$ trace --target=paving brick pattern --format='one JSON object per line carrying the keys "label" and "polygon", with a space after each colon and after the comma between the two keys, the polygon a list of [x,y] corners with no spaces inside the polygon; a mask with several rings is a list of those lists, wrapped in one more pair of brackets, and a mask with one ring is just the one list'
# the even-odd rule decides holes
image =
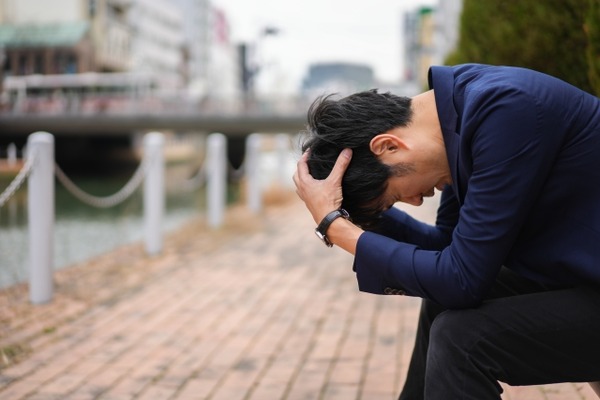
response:
{"label": "paving brick pattern", "polygon": [[[268,207],[260,218],[240,210],[227,217],[230,225],[219,232],[209,233],[202,223],[194,225],[168,244],[160,257],[148,258],[136,247],[104,256],[103,263],[78,266],[79,275],[64,271],[58,274],[56,299],[49,306],[27,306],[25,290],[4,293],[0,315],[3,326],[0,338],[4,366],[0,371],[0,399],[59,400],[200,400],[394,400],[402,386],[412,346],[419,299],[396,296],[376,296],[357,292],[350,256],[338,249],[327,249],[313,236],[311,219],[298,201],[292,200]],[[596,398],[586,384],[564,384],[505,389],[504,400],[580,400]],[[424,207],[419,217],[431,219],[431,208]],[[97,276],[104,267],[105,273],[92,279],[86,278],[93,268]]]}

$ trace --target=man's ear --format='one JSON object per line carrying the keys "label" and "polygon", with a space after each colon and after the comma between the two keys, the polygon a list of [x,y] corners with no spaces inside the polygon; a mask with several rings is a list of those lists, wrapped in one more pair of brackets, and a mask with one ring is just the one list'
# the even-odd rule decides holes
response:
{"label": "man's ear", "polygon": [[372,153],[379,157],[387,153],[394,153],[402,149],[406,149],[407,147],[406,143],[395,135],[386,133],[385,133],[374,136],[370,142],[370,149]]}

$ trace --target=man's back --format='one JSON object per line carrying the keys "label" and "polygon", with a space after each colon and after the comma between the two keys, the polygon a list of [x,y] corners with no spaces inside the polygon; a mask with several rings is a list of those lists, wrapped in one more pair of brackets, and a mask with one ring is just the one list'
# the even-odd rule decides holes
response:
{"label": "man's back", "polygon": [[[452,104],[438,104],[442,115],[449,115],[453,110],[458,116],[456,132],[445,132],[446,137],[459,135],[459,143],[456,149],[449,148],[450,159],[456,158],[455,170],[456,182],[454,190],[461,205],[459,221],[463,234],[481,240],[486,230],[494,231],[489,236],[502,263],[530,278],[549,283],[567,283],[590,279],[600,283],[600,208],[600,103],[597,98],[550,76],[519,68],[466,65],[452,68],[444,67],[432,71],[434,91],[452,91]],[[470,251],[489,251],[485,247],[469,241]],[[447,75],[450,69],[454,75],[451,89]],[[465,252],[465,243],[458,243],[461,251]],[[436,74],[441,84],[437,87]]]}

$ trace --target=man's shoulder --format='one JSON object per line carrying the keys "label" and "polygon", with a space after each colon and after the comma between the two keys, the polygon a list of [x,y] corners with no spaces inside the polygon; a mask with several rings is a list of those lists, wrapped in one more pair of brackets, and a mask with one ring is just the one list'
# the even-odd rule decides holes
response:
{"label": "man's shoulder", "polygon": [[[527,70],[510,67],[471,63],[451,66],[435,66],[430,69],[431,87],[435,90],[450,91],[454,97],[462,98],[470,94],[476,94],[482,92],[494,92],[506,90],[512,85],[521,79],[518,75],[527,71]],[[518,87],[518,83],[514,86]]]}
{"label": "man's shoulder", "polygon": [[454,80],[454,85],[458,87],[466,87],[475,88],[479,90],[516,90],[520,89],[526,92],[532,91],[534,92],[538,89],[540,85],[544,86],[565,85],[566,83],[559,79],[539,71],[517,66],[501,65],[473,64],[462,64],[458,65],[445,67],[451,69]]}

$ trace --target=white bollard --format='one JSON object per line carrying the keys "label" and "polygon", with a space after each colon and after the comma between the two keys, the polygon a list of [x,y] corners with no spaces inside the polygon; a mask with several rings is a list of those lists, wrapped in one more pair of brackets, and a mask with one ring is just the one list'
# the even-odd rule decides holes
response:
{"label": "white bollard", "polygon": [[27,153],[29,157],[35,157],[34,165],[28,179],[28,213],[29,247],[29,281],[30,301],[34,304],[48,303],[52,298],[53,292],[54,229],[55,207],[54,182],[54,137],[48,132],[35,132],[28,137]]}
{"label": "white bollard", "polygon": [[226,201],[227,165],[227,144],[225,136],[219,133],[214,133],[208,136],[207,143],[207,213],[208,223],[211,228],[217,228],[223,225],[225,205]]}
{"label": "white bollard", "polygon": [[145,246],[147,254],[152,255],[158,254],[162,251],[163,243],[163,220],[165,205],[165,190],[164,177],[165,173],[164,160],[164,137],[162,133],[156,132],[151,132],[144,136],[144,157],[147,162],[144,183],[144,195],[143,199],[144,209],[144,220]]}
{"label": "white bollard", "polygon": [[276,141],[277,165],[277,170],[278,174],[277,177],[278,183],[282,185],[282,187],[290,187],[292,182],[291,179],[291,175],[287,167],[289,161],[290,155],[290,138],[288,134],[277,134],[275,139]]}
{"label": "white bollard", "polygon": [[14,143],[10,143],[7,148],[7,162],[9,167],[13,167],[16,165],[17,161],[17,148],[15,144]]}
{"label": "white bollard", "polygon": [[255,133],[248,136],[246,143],[245,165],[246,169],[246,191],[248,208],[253,212],[257,213],[261,211],[262,207],[262,192],[260,170],[260,150],[262,138],[260,134]]}

